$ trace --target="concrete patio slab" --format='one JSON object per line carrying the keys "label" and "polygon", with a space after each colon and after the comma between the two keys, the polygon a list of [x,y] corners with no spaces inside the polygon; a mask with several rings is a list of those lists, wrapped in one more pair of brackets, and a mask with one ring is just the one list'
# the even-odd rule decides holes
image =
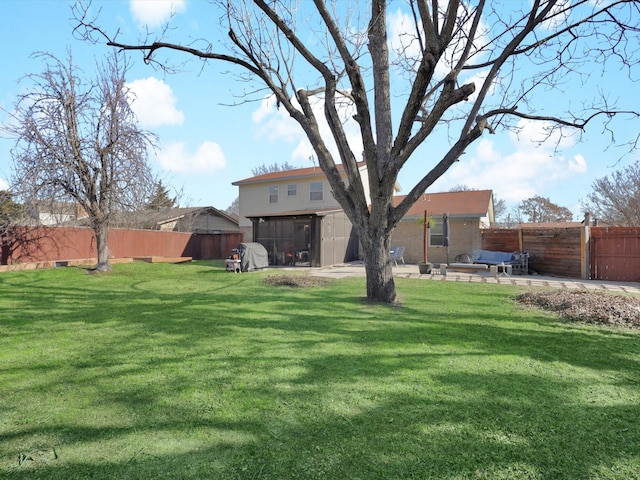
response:
{"label": "concrete patio slab", "polygon": [[[577,279],[571,279],[556,277],[532,275],[493,276],[488,272],[450,272],[445,276],[438,273],[426,274],[420,274],[417,265],[406,264],[393,267],[393,273],[395,278],[411,278],[424,280],[500,284],[547,288],[561,288],[573,290],[600,290],[612,292],[636,294],[640,295],[640,283],[634,282],[617,282]],[[352,276],[365,276],[365,270],[362,262],[354,262],[324,267],[311,269],[308,274],[315,276],[334,278],[342,278]]]}

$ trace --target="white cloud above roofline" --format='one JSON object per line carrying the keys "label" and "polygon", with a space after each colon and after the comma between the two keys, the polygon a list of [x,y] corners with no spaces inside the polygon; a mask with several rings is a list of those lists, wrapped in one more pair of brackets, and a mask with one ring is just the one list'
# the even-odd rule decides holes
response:
{"label": "white cloud above roofline", "polygon": [[[519,136],[509,132],[507,139],[490,136],[486,136],[479,141],[473,154],[461,158],[460,162],[456,163],[438,183],[441,189],[462,184],[474,188],[492,188],[500,198],[509,203],[518,203],[524,199],[537,195],[547,196],[562,183],[586,174],[588,170],[587,161],[582,153],[574,153],[570,156],[566,156],[556,150],[556,146],[569,149],[575,145],[573,139],[556,137],[542,144],[537,143],[545,134],[545,123],[524,120],[520,122],[521,130]],[[498,145],[508,140],[507,148],[499,150]]]}
{"label": "white cloud above roofline", "polygon": [[130,91],[131,103],[131,107],[143,127],[150,128],[168,125],[182,125],[185,118],[184,113],[177,108],[177,100],[170,86],[165,82],[154,77],[150,77],[143,79],[138,79],[126,84]]}
{"label": "white cloud above roofline", "polygon": [[133,17],[139,25],[154,28],[162,25],[170,19],[172,15],[184,12],[186,9],[186,2],[182,0],[130,0],[130,10]]}
{"label": "white cloud above roofline", "polygon": [[206,141],[197,147],[196,151],[190,151],[186,143],[182,142],[174,142],[161,149],[156,155],[156,160],[165,171],[189,174],[209,173],[224,170],[226,167],[226,157],[220,145],[214,142]]}

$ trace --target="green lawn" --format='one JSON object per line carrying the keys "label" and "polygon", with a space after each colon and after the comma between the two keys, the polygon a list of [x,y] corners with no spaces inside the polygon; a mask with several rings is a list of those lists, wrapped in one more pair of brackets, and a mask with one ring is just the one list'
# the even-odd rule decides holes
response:
{"label": "green lawn", "polygon": [[370,305],[364,302],[364,278],[339,279],[319,288],[274,287],[264,283],[265,273],[233,274],[207,261],[179,265],[139,263],[116,265],[109,275],[88,275],[79,267],[0,274],[0,479],[362,479],[640,479],[640,331],[566,324],[547,314],[522,308],[513,301],[516,287],[403,279],[396,280],[401,306]]}

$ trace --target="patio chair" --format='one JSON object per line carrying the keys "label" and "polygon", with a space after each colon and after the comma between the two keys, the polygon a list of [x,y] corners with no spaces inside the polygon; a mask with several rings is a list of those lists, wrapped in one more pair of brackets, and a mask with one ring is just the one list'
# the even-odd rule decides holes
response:
{"label": "patio chair", "polygon": [[394,265],[398,267],[398,261],[400,261],[404,266],[405,264],[405,260],[404,262],[403,254],[405,247],[401,247],[397,246],[398,247],[392,247],[390,251],[390,258]]}

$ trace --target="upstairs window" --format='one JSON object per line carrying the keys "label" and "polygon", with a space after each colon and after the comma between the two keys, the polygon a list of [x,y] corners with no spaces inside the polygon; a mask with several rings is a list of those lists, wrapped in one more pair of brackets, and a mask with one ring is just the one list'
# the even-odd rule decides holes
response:
{"label": "upstairs window", "polygon": [[323,182],[311,182],[310,185],[310,200],[313,201],[322,201],[323,199]]}
{"label": "upstairs window", "polygon": [[272,204],[276,204],[279,202],[278,187],[279,186],[270,186],[269,189],[269,203]]}
{"label": "upstairs window", "polygon": [[297,184],[288,184],[287,187],[287,197],[297,197],[298,192],[298,188]]}

